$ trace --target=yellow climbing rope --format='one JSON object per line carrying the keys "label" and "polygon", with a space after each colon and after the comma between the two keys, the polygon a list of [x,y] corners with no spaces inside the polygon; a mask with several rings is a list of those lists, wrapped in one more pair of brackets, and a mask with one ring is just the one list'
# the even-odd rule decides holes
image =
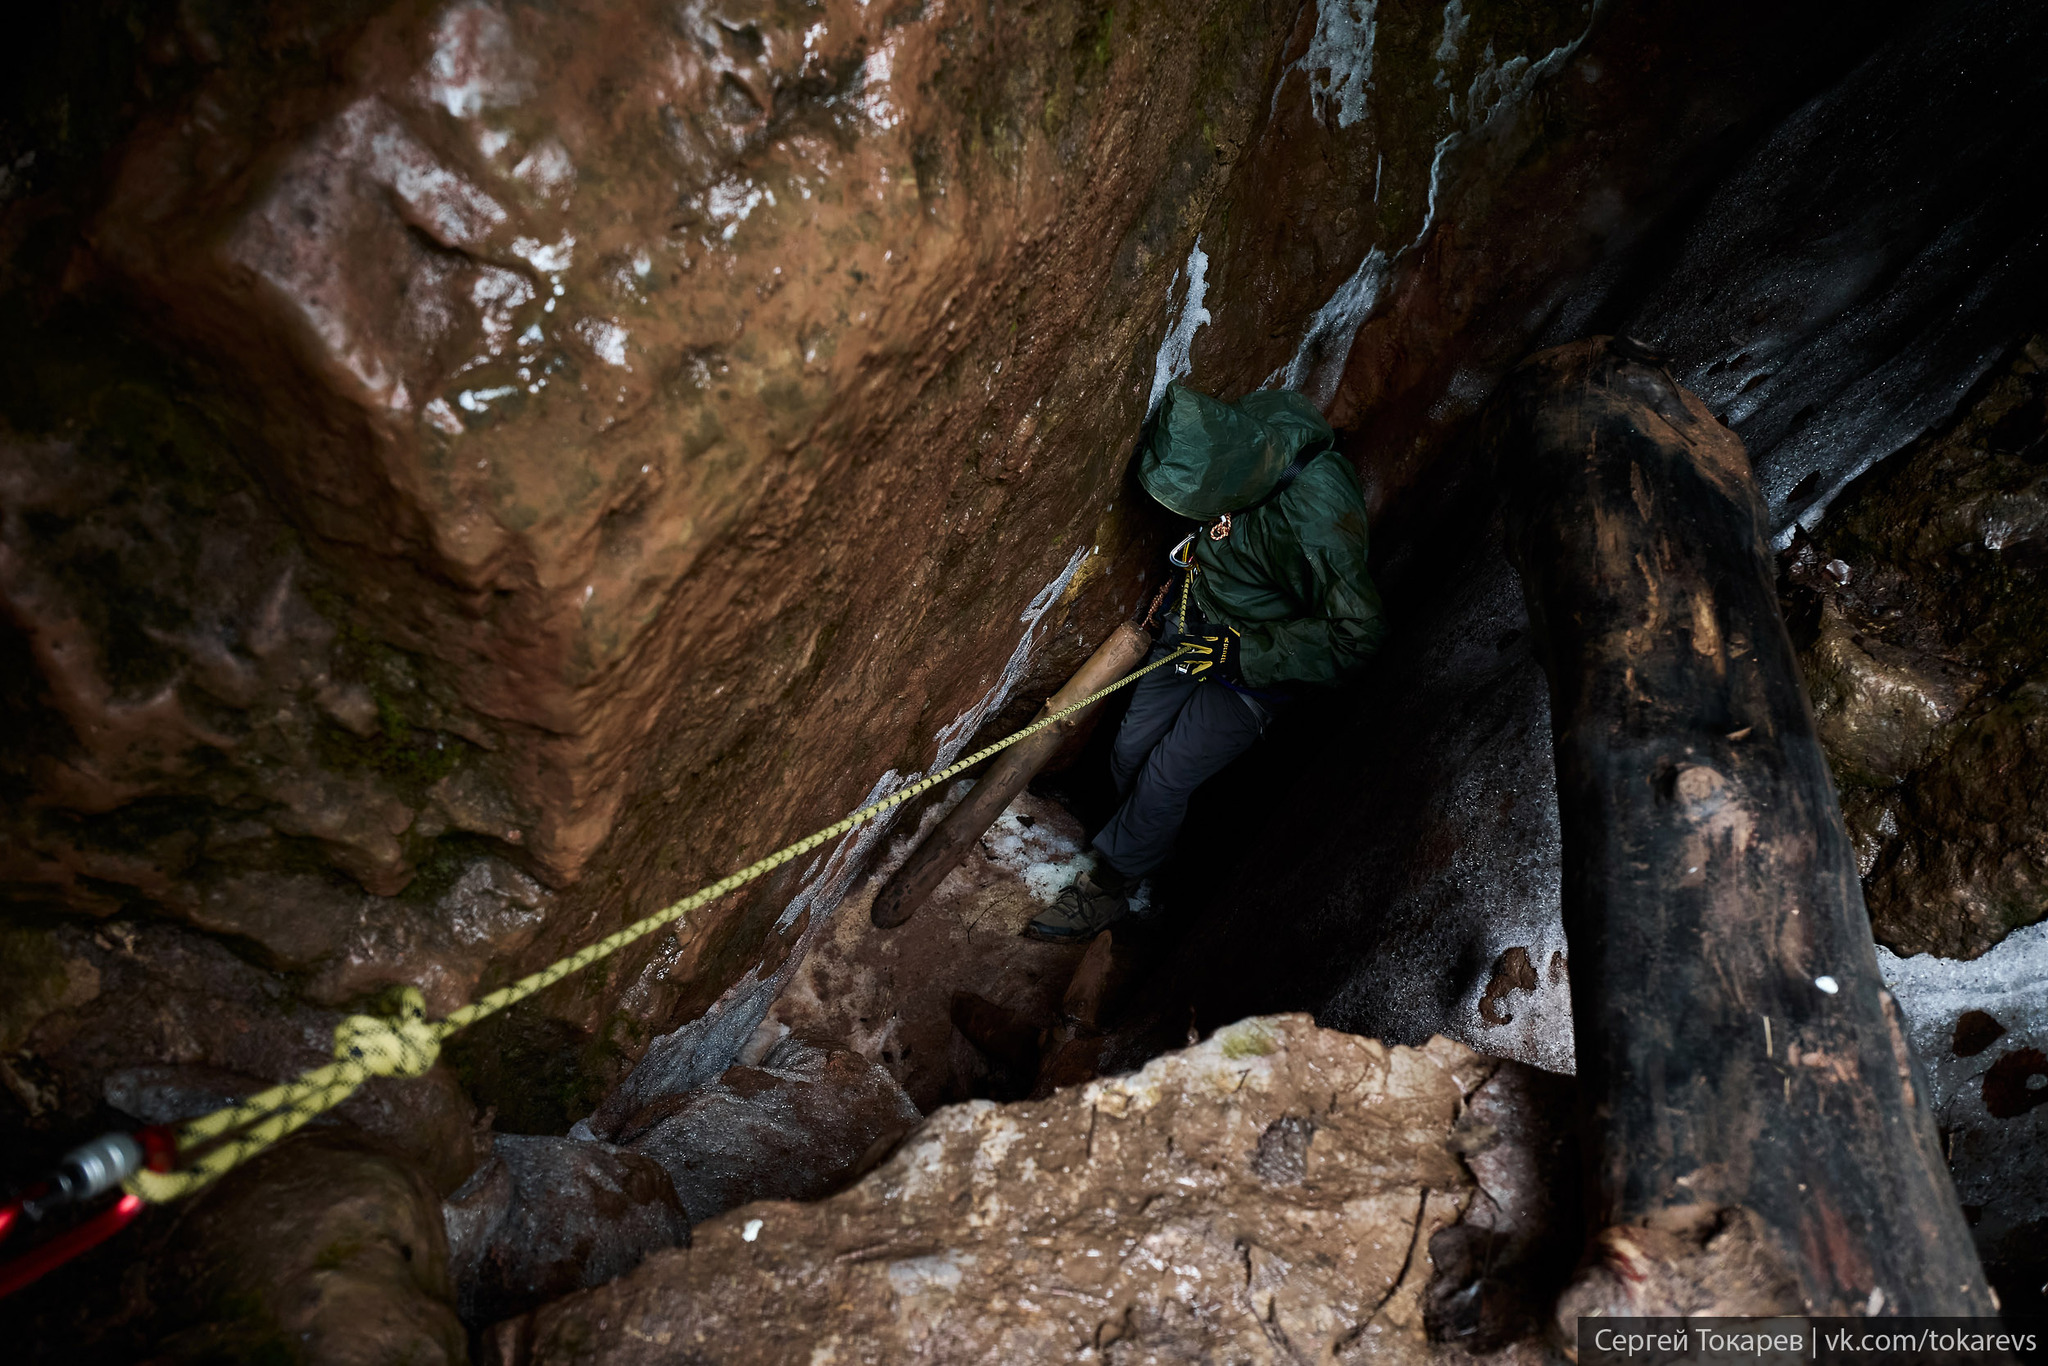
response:
{"label": "yellow climbing rope", "polygon": [[635,941],[855,828],[869,819],[944,782],[1010,746],[1081,711],[1185,653],[1183,648],[1143,667],[1079,701],[772,854],[576,952],[437,1021],[426,1020],[424,999],[415,987],[401,990],[394,1016],[351,1015],[336,1026],[333,1063],[182,1125],[175,1138],[183,1165],[169,1172],[141,1171],[124,1182],[125,1189],[144,1200],[161,1204],[191,1194],[348,1098],[371,1076],[420,1077],[436,1063],[442,1041],[460,1030],[529,997]]}

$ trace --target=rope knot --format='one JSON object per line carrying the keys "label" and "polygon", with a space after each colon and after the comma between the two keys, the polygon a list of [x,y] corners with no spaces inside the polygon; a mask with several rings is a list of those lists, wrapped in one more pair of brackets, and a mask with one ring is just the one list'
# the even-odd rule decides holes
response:
{"label": "rope knot", "polygon": [[361,1014],[348,1016],[335,1028],[334,1055],[339,1062],[360,1064],[370,1075],[414,1078],[424,1075],[437,1062],[440,1043],[439,1033],[426,1021],[424,999],[418,988],[406,987],[398,994],[397,1013],[391,1018]]}

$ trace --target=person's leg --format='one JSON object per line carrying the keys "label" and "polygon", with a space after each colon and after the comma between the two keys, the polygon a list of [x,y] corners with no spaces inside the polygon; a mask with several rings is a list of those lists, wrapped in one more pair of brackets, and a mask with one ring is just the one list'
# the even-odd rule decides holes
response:
{"label": "person's leg", "polygon": [[1269,716],[1256,702],[1217,683],[1195,683],[1168,731],[1152,748],[1118,812],[1094,839],[1094,848],[1120,875],[1133,880],[1153,871],[1169,855],[1194,789],[1247,750],[1263,731]]}
{"label": "person's leg", "polygon": [[1161,669],[1140,681],[1116,739],[1111,768],[1125,802],[1093,843],[1099,858],[1094,871],[1080,874],[1024,931],[1025,936],[1056,942],[1081,942],[1126,914],[1128,890],[1169,853],[1193,789],[1250,746],[1268,723],[1268,713],[1254,701],[1220,685],[1198,681]]}
{"label": "person's leg", "polygon": [[[1204,685],[1168,667],[1157,669],[1143,677],[1132,689],[1132,696],[1116,736],[1111,755],[1111,772],[1119,797],[1127,797],[1142,768],[1155,746],[1168,734],[1186,701]],[[1155,646],[1147,660],[1148,664],[1168,653],[1164,647]]]}

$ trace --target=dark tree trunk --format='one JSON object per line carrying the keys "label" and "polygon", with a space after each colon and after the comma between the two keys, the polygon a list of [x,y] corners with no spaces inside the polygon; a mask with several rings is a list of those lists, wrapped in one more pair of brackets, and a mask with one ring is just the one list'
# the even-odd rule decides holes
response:
{"label": "dark tree trunk", "polygon": [[1558,1309],[1568,1336],[1578,1314],[1765,1313],[1989,1314],[1993,1306],[1939,1148],[1920,1077],[1878,973],[1855,866],[1776,598],[1760,500],[1740,440],[1634,347],[1598,339],[1542,352],[1509,378],[1491,418],[1515,555],[1550,683],[1563,845],[1563,890],[1594,1234],[1587,1264]]}

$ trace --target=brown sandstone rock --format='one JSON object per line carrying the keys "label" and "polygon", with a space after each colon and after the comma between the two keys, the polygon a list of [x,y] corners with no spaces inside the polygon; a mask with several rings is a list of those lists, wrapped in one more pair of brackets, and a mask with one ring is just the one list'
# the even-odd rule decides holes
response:
{"label": "brown sandstone rock", "polygon": [[890,1160],[849,1191],[817,1204],[759,1203],[699,1226],[689,1250],[654,1255],[633,1274],[500,1328],[495,1343],[506,1359],[538,1363],[715,1360],[726,1362],[1428,1360],[1436,1354],[1422,1322],[1430,1238],[1467,1208],[1473,1181],[1450,1147],[1463,1097],[1496,1067],[1443,1040],[1412,1050],[1318,1029],[1303,1015],[1248,1020],[1133,1074],[1063,1091],[1044,1101],[953,1106],[936,1114]]}
{"label": "brown sandstone rock", "polygon": [[[10,750],[0,877],[61,909],[104,916],[137,901],[242,941],[330,998],[412,980],[440,1007],[680,894],[957,750],[1009,698],[1069,669],[1141,593],[1149,532],[1116,504],[1175,270],[1262,109],[1284,25],[1274,5],[1220,1],[1195,12],[768,4],[320,6],[275,4],[105,20],[108,63],[136,62],[134,89],[92,64],[71,93],[96,146],[44,158],[0,205],[11,374],[0,430],[0,586]],[[770,929],[808,891],[828,910],[858,840],[814,877],[801,866],[532,1007],[578,1031],[601,1090],[660,1027],[791,954],[809,921]],[[564,895],[519,892],[482,937],[441,897],[489,854]]]}
{"label": "brown sandstone rock", "polygon": [[270,1360],[355,1366],[393,1366],[397,1363],[460,1365],[468,1360],[466,1335],[455,1314],[439,1200],[423,1178],[404,1163],[338,1135],[317,1135],[287,1142],[232,1173],[180,1212],[177,1230],[149,1267],[149,1298],[160,1308],[151,1346],[165,1360]]}

